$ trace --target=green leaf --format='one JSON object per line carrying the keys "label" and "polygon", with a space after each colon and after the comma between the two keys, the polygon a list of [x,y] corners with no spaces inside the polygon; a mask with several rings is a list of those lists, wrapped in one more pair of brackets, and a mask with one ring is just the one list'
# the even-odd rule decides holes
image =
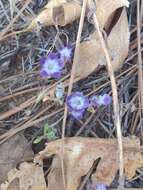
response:
{"label": "green leaf", "polygon": [[42,139],[43,141],[44,137],[45,136],[40,136],[36,138],[33,142],[35,144],[37,144],[41,142]]}
{"label": "green leaf", "polygon": [[44,126],[44,136],[47,136],[48,133],[52,131],[52,128],[50,128],[48,123],[47,122]]}
{"label": "green leaf", "polygon": [[46,135],[49,140],[52,140],[56,138],[55,133],[56,132],[52,131],[50,132]]}

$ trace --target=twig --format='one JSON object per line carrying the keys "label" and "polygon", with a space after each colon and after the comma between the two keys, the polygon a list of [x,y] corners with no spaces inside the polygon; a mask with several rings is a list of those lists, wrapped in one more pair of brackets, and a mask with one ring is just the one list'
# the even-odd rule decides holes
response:
{"label": "twig", "polygon": [[[54,104],[52,104],[48,107],[47,107],[38,113],[34,116],[32,115],[28,120],[24,121],[21,122],[14,126],[12,129],[13,130],[17,128],[23,127],[22,126],[27,124],[35,120],[39,117],[41,116],[46,112],[53,107]],[[5,134],[0,135],[0,140],[1,140],[7,137],[8,135],[9,137],[9,132],[11,131],[8,131],[4,133]]]}
{"label": "twig", "polygon": [[141,21],[140,19],[141,22],[140,23],[142,28],[143,24],[142,22],[143,16],[143,0],[141,0]]}
{"label": "twig", "polygon": [[[79,48],[80,44],[80,40],[83,26],[85,14],[87,2],[87,0],[83,0],[83,2],[81,14],[79,26],[78,31],[76,43],[75,52],[73,62],[71,73],[69,84],[68,91],[67,95],[69,96],[71,93],[73,85],[75,72],[78,60]],[[67,116],[68,110],[67,111],[67,107],[65,104],[64,116],[62,126],[62,157],[61,161],[62,171],[63,180],[64,188],[66,187],[66,184],[64,170],[64,154],[65,150],[64,146],[65,134],[65,129]]]}
{"label": "twig", "polygon": [[76,133],[75,136],[79,136],[80,134],[86,127],[93,118],[96,113],[97,112],[93,113],[88,117],[86,121],[82,126]]}
{"label": "twig", "polygon": [[[134,39],[136,40],[131,41],[129,46],[131,51],[132,50],[133,50],[137,48],[137,39]],[[143,42],[143,37],[141,35],[141,45]]]}
{"label": "twig", "polygon": [[12,98],[15,98],[16,97],[24,94],[25,96],[25,94],[37,91],[40,91],[38,92],[43,91],[41,90],[46,88],[46,86],[39,86],[41,87],[37,86],[39,87],[35,87],[20,91],[20,92],[13,93],[6,96],[4,96],[0,98],[0,102],[2,102],[8,100]]}
{"label": "twig", "polygon": [[18,133],[19,132],[20,132],[30,127],[32,127],[32,126],[37,124],[47,119],[48,119],[53,116],[57,114],[62,112],[63,110],[63,108],[61,108],[56,111],[52,113],[51,113],[48,115],[41,117],[40,118],[30,122],[27,122],[23,125],[17,128],[9,130],[8,133],[9,133],[6,138],[2,139],[0,142],[1,145],[3,143],[11,137]]}
{"label": "twig", "polygon": [[[93,19],[95,27],[97,31],[100,41],[103,52],[104,52],[107,63],[107,68],[111,82],[112,91],[113,95],[113,100],[114,118],[114,125],[116,126],[118,142],[119,152],[119,175],[120,173],[119,180],[119,187],[122,188],[123,188],[124,184],[124,170],[123,153],[122,135],[121,127],[120,116],[119,110],[119,106],[117,90],[116,82],[113,69],[112,66],[109,54],[107,49],[106,46],[104,39],[100,30],[98,21],[95,12],[93,15]],[[92,1],[93,3],[93,0]]]}
{"label": "twig", "polygon": [[[133,66],[127,70],[123,72],[116,77],[116,79],[118,79],[124,75],[125,74],[127,75],[125,76],[129,76],[134,73],[137,69],[136,67],[138,66],[135,65]],[[90,96],[98,91],[103,88],[109,85],[110,83],[110,81],[109,81],[105,83],[104,83],[98,87],[94,90],[92,90],[89,94],[88,92],[87,96]]]}
{"label": "twig", "polygon": [[[35,103],[35,102],[37,98],[37,96],[33,96],[33,97],[19,105],[20,106],[17,106],[6,112],[0,115],[0,120],[3,120],[11,116],[12,115],[17,113],[18,112],[23,110],[29,106]],[[61,79],[57,82],[56,82],[52,85],[50,87],[48,86],[45,90],[45,94],[47,95],[51,93],[51,90],[52,92],[58,83],[59,85],[59,83],[64,81],[69,75],[67,75]]]}
{"label": "twig", "polygon": [[141,21],[140,6],[140,0],[137,0],[137,38],[138,54],[138,82],[139,98],[139,104],[141,109],[140,110],[140,122],[142,123],[143,107],[143,80],[142,65],[141,49],[141,33],[140,35],[141,29]]}
{"label": "twig", "polygon": [[25,77],[31,75],[37,75],[35,74],[39,75],[39,72],[37,71],[31,71],[33,72],[22,73],[24,72],[11,76],[4,79],[0,80],[0,84],[5,82],[14,80],[19,78],[20,77]]}
{"label": "twig", "polygon": [[18,106],[13,108],[13,109],[10,110],[0,115],[0,120],[6,119],[7,118],[16,113],[21,111],[29,106],[35,102],[36,98],[35,96],[31,98],[26,101]]}

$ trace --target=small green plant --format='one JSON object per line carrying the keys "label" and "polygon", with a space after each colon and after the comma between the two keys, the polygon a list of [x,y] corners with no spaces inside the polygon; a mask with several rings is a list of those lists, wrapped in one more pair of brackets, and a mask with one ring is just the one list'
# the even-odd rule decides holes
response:
{"label": "small green plant", "polygon": [[51,128],[47,122],[44,126],[43,133],[43,135],[39,136],[35,139],[33,143],[36,144],[40,143],[43,139],[53,140],[57,138],[55,134],[55,131],[52,127]]}

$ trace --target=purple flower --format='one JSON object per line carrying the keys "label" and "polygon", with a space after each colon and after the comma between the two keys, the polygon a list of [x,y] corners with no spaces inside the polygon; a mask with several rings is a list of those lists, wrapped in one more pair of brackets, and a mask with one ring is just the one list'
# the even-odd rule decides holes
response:
{"label": "purple flower", "polygon": [[73,117],[79,120],[80,119],[82,119],[83,115],[85,110],[77,111],[71,110],[70,113]]}
{"label": "purple flower", "polygon": [[42,57],[40,61],[41,67],[41,71],[40,73],[42,77],[50,77],[59,78],[61,75],[62,70],[64,66],[64,63],[59,59],[57,54],[53,53],[51,53],[46,57]]}
{"label": "purple flower", "polygon": [[87,109],[89,105],[89,101],[87,97],[83,95],[84,94],[80,92],[76,92],[74,93],[73,93],[69,96],[67,98],[67,103],[68,109],[72,116],[76,118],[76,119],[80,119],[82,118],[84,113],[86,109],[86,107]]}
{"label": "purple flower", "polygon": [[90,183],[88,184],[87,185],[87,190],[107,190],[108,188],[106,187],[108,186],[102,183]]}
{"label": "purple flower", "polygon": [[107,95],[109,94],[106,94],[97,96],[96,95],[91,97],[90,100],[91,106],[98,106],[98,107],[103,105],[106,106],[110,104],[112,100],[111,96]]}
{"label": "purple flower", "polygon": [[100,106],[101,104],[99,96],[94,95],[94,97],[93,95],[90,99],[90,102],[91,106]]}
{"label": "purple flower", "polygon": [[105,184],[101,183],[98,183],[94,186],[96,186],[96,190],[107,190],[107,186]]}
{"label": "purple flower", "polygon": [[68,61],[70,61],[72,54],[72,47],[69,45],[62,47],[59,51],[59,53],[61,60]]}
{"label": "purple flower", "polygon": [[102,97],[103,105],[107,106],[107,105],[111,104],[112,99],[110,95],[106,94],[105,93]]}

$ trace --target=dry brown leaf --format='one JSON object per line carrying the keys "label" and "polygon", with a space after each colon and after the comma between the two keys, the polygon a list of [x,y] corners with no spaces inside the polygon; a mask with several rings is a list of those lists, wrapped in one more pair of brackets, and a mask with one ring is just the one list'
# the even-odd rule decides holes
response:
{"label": "dry brown leaf", "polygon": [[109,49],[109,52],[111,57],[112,65],[114,70],[118,70],[122,65],[124,61],[128,54],[129,48],[129,28],[128,24],[127,15],[125,8],[124,9],[122,13],[118,23],[117,24],[113,29],[110,34],[107,40],[107,44]]}
{"label": "dry brown leaf", "polygon": [[101,28],[103,28],[108,19],[112,14],[114,12],[118,9],[122,7],[129,7],[129,3],[128,0],[107,0],[109,1],[105,0],[96,0],[96,12],[97,18],[99,22]]}
{"label": "dry brown leaf", "polygon": [[[28,30],[30,30],[36,27],[37,24],[40,23],[47,26],[56,24],[59,25],[64,26],[67,24],[72,22],[80,17],[81,11],[81,6],[79,2],[77,1],[73,1],[67,2],[67,0],[51,0],[44,8],[44,10],[35,18],[27,29]],[[128,1],[126,0],[108,0],[110,1],[104,0],[97,0],[96,3],[96,11],[97,17],[99,21],[101,28],[103,28],[108,19],[113,12],[119,8],[124,6],[128,7],[129,5]]]}
{"label": "dry brown leaf", "polygon": [[[57,24],[63,26],[74,21],[75,20],[80,17],[81,11],[81,5],[78,3],[74,1],[68,2],[65,0],[51,0],[44,8],[44,10],[34,19],[30,25],[26,30],[31,30],[36,27],[38,23],[40,23],[47,26]],[[101,28],[103,28],[109,17],[113,12],[119,8],[124,6],[128,6],[129,4],[127,0],[114,0],[116,1],[109,0],[111,1],[103,0],[98,0],[96,4],[97,9],[96,10],[97,17],[99,21]]]}
{"label": "dry brown leaf", "polygon": [[45,6],[45,8],[51,8],[58,7],[67,2],[67,0],[50,0]]}
{"label": "dry brown leaf", "polygon": [[29,190],[27,189],[34,190],[46,190],[46,183],[44,177],[43,168],[39,166],[32,163],[27,163],[25,162],[21,164],[19,170],[15,169],[11,170],[8,174],[8,181],[7,181],[0,186],[0,190]]}
{"label": "dry brown leaf", "polygon": [[[118,159],[118,147],[116,139],[108,139],[90,138],[75,137],[71,138],[65,138],[65,153],[64,158],[66,179],[67,185],[66,190],[76,190],[79,185],[82,176],[86,175],[92,166],[95,160],[101,157],[101,159],[97,167],[96,173],[92,177],[93,182],[100,182],[105,183],[108,185],[111,183],[115,176],[119,166]],[[61,154],[61,139],[53,142],[48,143],[45,149],[39,153],[35,159],[35,162],[42,163],[43,159],[52,155],[57,155],[53,160],[52,166],[48,178],[49,181],[48,190],[63,190],[62,178],[61,171],[61,160],[60,162]],[[135,175],[135,170],[143,165],[143,156],[141,153],[141,148],[138,140],[136,139],[123,138],[124,156],[124,162],[125,174],[127,178],[131,178]]]}
{"label": "dry brown leaf", "polygon": [[[109,35],[106,40],[109,53],[111,57],[111,61],[113,68],[115,71],[119,69],[122,65],[124,60],[127,56],[128,55],[129,43],[129,31],[126,10],[124,9],[121,14],[120,18],[112,29]],[[75,77],[77,77],[77,80],[79,80],[86,77],[94,71],[95,71],[98,66],[101,65],[106,65],[106,61],[104,55],[104,53],[101,47],[97,32],[95,31],[90,37],[90,41],[86,41],[81,43],[80,46],[78,62],[76,70]]]}
{"label": "dry brown leaf", "polygon": [[4,144],[0,145],[0,184],[5,180],[6,180],[7,173],[18,164],[22,161],[32,159],[33,157],[33,153],[31,148],[29,144],[28,146],[28,142],[25,137],[21,134],[22,135],[17,134],[7,141]]}
{"label": "dry brown leaf", "polygon": [[46,5],[43,11],[34,19],[30,25],[26,30],[31,30],[36,27],[38,23],[48,26],[57,24],[58,25],[65,26],[67,24],[72,22],[77,19],[80,15],[81,11],[81,7],[78,3],[74,2],[66,2],[65,0],[61,0],[55,1],[52,0]]}

